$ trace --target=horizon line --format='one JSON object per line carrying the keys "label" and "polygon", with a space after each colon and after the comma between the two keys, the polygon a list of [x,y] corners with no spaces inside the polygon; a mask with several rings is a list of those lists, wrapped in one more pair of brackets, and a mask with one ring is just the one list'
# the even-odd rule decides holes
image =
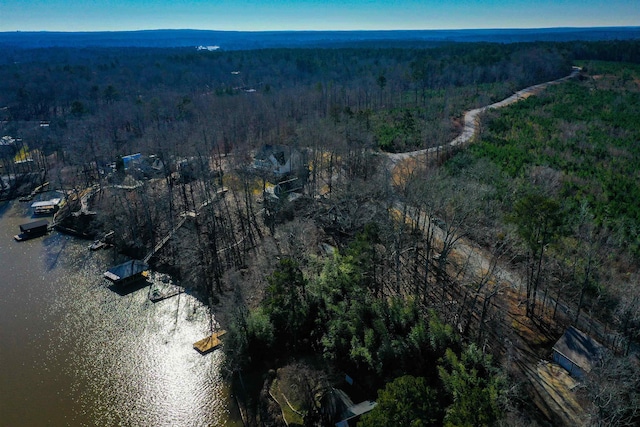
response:
{"label": "horizon line", "polygon": [[63,34],[86,33],[116,33],[139,32],[166,31],[192,31],[238,33],[276,33],[299,32],[317,33],[322,32],[331,32],[335,33],[344,32],[408,32],[431,31],[490,31],[513,30],[568,30],[611,29],[626,29],[635,28],[640,29],[640,26],[634,25],[605,25],[601,26],[567,26],[545,27],[487,27],[465,28],[443,28],[421,29],[276,29],[270,30],[266,29],[258,30],[224,30],[193,28],[160,28],[138,29],[104,30],[80,30],[72,31],[50,30],[18,30],[0,31],[0,33],[59,33]]}

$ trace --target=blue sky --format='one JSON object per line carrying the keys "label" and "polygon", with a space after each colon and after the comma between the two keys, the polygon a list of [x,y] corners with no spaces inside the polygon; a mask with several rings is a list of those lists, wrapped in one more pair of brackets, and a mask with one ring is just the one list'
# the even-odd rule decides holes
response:
{"label": "blue sky", "polygon": [[0,31],[107,31],[153,29],[197,29],[254,31],[269,30],[343,30],[519,28],[609,26],[640,26],[640,0],[452,0],[448,1],[426,0],[273,0],[262,1],[232,0],[0,0]]}

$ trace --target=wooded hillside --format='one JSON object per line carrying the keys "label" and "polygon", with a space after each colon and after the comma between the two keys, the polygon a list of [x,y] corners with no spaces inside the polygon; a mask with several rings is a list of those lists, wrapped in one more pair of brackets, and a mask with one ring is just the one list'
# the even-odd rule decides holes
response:
{"label": "wooded hillside", "polygon": [[[283,395],[304,425],[335,425],[351,402],[377,401],[377,407],[360,419],[360,425],[625,425],[638,423],[638,358],[640,292],[637,285],[640,252],[638,196],[640,77],[639,41],[447,45],[426,48],[265,49],[252,51],[214,52],[183,49],[78,49],[14,50],[0,65],[0,132],[17,141],[0,145],[2,198],[29,193],[19,176],[44,178],[76,200],[82,189],[95,188],[91,211],[68,217],[68,225],[90,235],[114,229],[117,249],[171,273],[212,307],[224,329],[227,367],[249,424],[282,425]],[[550,366],[553,345],[571,324],[611,349],[606,363],[595,366],[580,385],[565,372],[563,386],[546,383],[542,366]],[[465,110],[491,105],[526,87],[570,75],[574,66],[583,67],[576,77],[548,87],[509,106],[482,113],[474,143],[453,149],[444,147],[463,130]],[[398,160],[388,154],[430,148],[435,149]]]}

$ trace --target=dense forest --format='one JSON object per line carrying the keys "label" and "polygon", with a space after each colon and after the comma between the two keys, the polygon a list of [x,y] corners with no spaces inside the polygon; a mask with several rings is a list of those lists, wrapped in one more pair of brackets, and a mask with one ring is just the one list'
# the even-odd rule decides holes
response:
{"label": "dense forest", "polygon": [[[640,41],[590,42],[460,43],[388,48],[276,49],[217,51],[188,49],[98,48],[10,49],[0,63],[0,198],[19,198],[46,181],[69,198],[59,225],[89,238],[114,229],[117,250],[174,275],[212,308],[220,325],[228,331],[224,344],[227,371],[249,425],[335,425],[354,402],[376,401],[375,407],[356,422],[361,426],[402,425],[638,425],[640,376],[637,346],[640,339],[640,236],[639,184]],[[582,330],[608,349],[596,367],[577,381],[564,374],[562,383],[546,382],[553,345],[570,325]],[[527,87],[570,75],[574,76],[505,107],[485,110],[472,144],[445,148],[464,128],[464,111],[493,104]],[[398,160],[389,154],[424,150]],[[90,210],[79,200],[92,193]]]}

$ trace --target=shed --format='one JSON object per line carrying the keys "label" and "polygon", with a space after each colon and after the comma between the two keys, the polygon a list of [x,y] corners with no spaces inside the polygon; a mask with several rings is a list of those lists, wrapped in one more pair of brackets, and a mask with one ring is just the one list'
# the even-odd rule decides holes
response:
{"label": "shed", "polygon": [[563,367],[573,376],[577,378],[582,378],[585,373],[589,373],[594,366],[602,359],[606,348],[601,344],[583,332],[572,326],[568,329],[553,347],[553,361]]}
{"label": "shed", "polygon": [[104,273],[104,277],[112,281],[116,285],[125,285],[137,281],[144,277],[146,272],[149,268],[147,264],[139,260],[131,260],[113,267]]}

